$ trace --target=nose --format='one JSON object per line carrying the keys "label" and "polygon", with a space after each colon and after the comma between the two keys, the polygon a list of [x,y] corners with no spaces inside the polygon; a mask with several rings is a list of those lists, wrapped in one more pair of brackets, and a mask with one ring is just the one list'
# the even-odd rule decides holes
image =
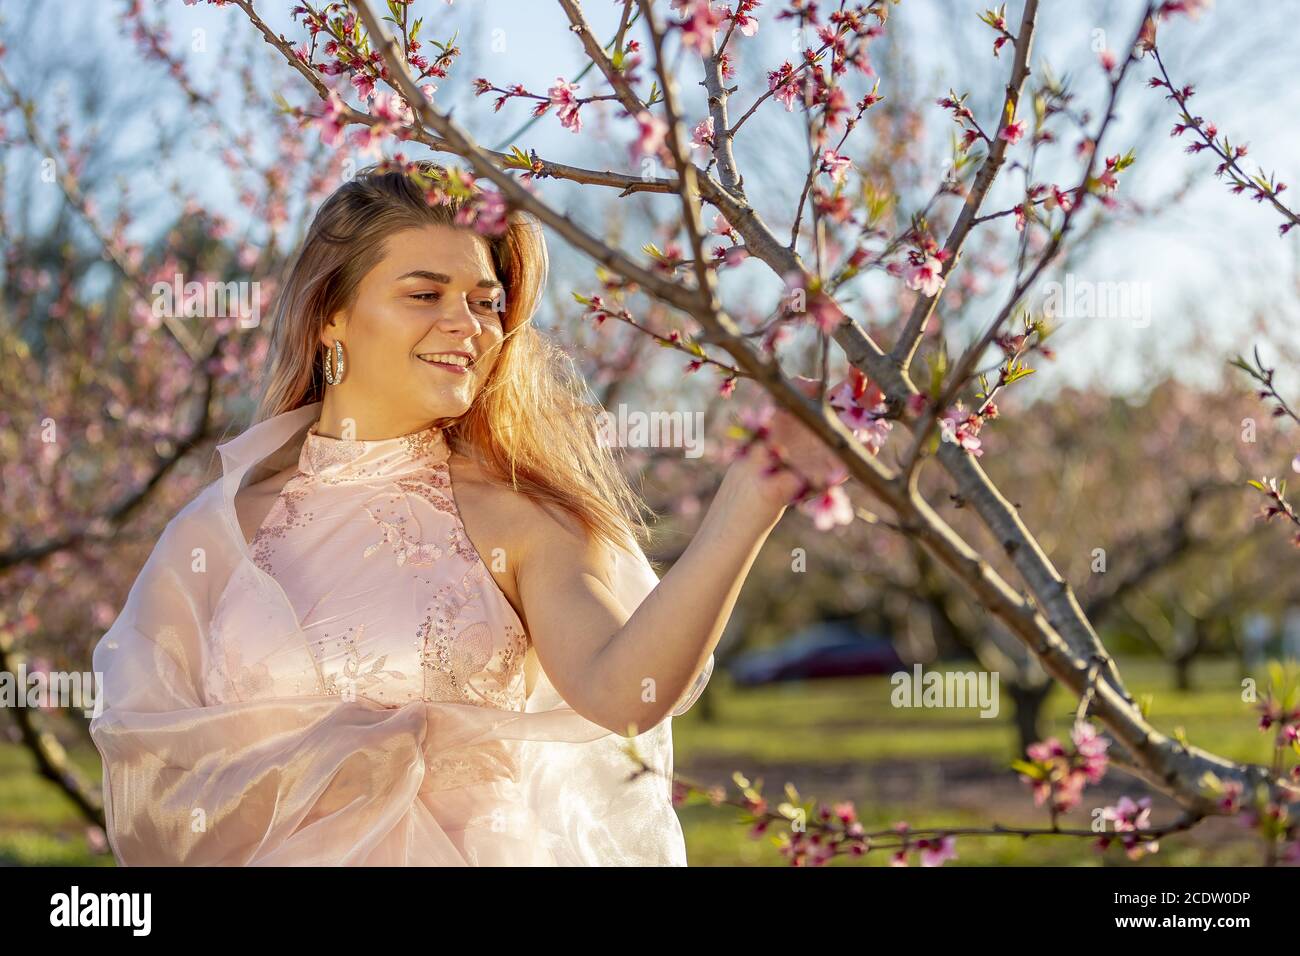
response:
{"label": "nose", "polygon": [[457,296],[444,299],[444,308],[439,310],[435,323],[440,330],[448,334],[471,337],[476,336],[482,328],[478,317],[473,313],[464,297]]}

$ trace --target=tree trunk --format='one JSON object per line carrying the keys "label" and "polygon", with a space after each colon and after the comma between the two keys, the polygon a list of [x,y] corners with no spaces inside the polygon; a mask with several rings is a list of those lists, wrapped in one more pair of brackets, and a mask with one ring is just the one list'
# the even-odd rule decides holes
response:
{"label": "tree trunk", "polygon": [[1050,682],[1029,686],[1013,684],[1009,685],[1009,693],[1014,706],[1013,720],[1018,736],[1018,749],[1021,754],[1025,753],[1029,745],[1043,739],[1045,735],[1042,725],[1042,714],[1043,706],[1052,687]]}

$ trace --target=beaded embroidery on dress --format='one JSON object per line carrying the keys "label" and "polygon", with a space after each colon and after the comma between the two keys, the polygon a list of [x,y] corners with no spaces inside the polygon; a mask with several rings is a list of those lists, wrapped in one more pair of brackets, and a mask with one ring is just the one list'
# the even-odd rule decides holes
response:
{"label": "beaded embroidery on dress", "polygon": [[338,694],[391,706],[413,701],[454,701],[519,711],[525,702],[524,658],[529,646],[525,629],[466,534],[452,492],[446,438],[437,426],[396,438],[362,441],[322,436],[313,424],[303,440],[297,474],[286,482],[250,545],[255,564],[279,583],[292,603],[305,638],[298,648],[242,646],[234,635],[258,633],[242,625],[251,606],[236,589],[224,594],[211,624],[214,651],[204,687],[214,703],[293,694]]}

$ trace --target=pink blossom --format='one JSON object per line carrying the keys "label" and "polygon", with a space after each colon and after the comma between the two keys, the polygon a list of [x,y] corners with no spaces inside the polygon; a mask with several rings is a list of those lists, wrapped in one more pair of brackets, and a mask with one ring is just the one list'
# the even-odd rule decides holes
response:
{"label": "pink blossom", "polygon": [[410,124],[413,120],[413,114],[410,106],[405,99],[396,93],[388,94],[380,93],[375,96],[372,102],[372,114],[386,124],[389,132],[394,132],[397,126]]}
{"label": "pink blossom", "polygon": [[462,205],[456,214],[455,221],[457,225],[470,226],[480,234],[493,237],[501,235],[506,231],[508,224],[507,215],[508,209],[506,201],[500,192],[494,189],[484,189],[477,192],[472,203]]}
{"label": "pink blossom", "polygon": [[1082,761],[1081,768],[1089,783],[1098,783],[1105,774],[1108,764],[1107,751],[1111,742],[1100,735],[1094,725],[1085,721],[1076,723],[1072,731],[1072,738]]}
{"label": "pink blossom", "polygon": [[359,72],[352,77],[351,82],[360,97],[367,99],[372,96],[374,89],[374,78],[365,73]]}
{"label": "pink blossom", "polygon": [[576,92],[579,88],[577,84],[567,83],[563,77],[557,77],[557,83],[548,90],[549,104],[557,107],[557,115],[563,127],[575,133],[579,133],[581,129],[581,122],[579,114],[579,108],[581,104],[577,101]]}
{"label": "pink blossom", "polygon": [[967,413],[964,409],[962,403],[958,402],[939,419],[939,423],[943,440],[957,445],[977,457],[982,455],[981,442],[977,435],[980,425],[978,417]]}
{"label": "pink blossom", "polygon": [[1046,762],[1054,758],[1061,757],[1065,754],[1064,748],[1056,737],[1051,737],[1045,740],[1033,743],[1026,748],[1026,752],[1033,761]]}
{"label": "pink blossom", "polygon": [[864,376],[856,371],[843,383],[828,394],[828,401],[840,419],[859,441],[873,454],[878,453],[892,428],[892,423],[883,417],[888,407],[882,391],[873,383],[868,383]]}
{"label": "pink blossom", "polygon": [[795,99],[800,93],[799,86],[793,75],[793,68],[787,60],[779,69],[769,72],[768,76],[769,90],[774,91],[774,97],[784,105],[787,112],[793,111],[793,104]]}
{"label": "pink blossom", "polygon": [[742,263],[748,256],[748,251],[742,246],[731,246],[724,251],[723,256],[723,261],[727,267],[735,267]]}
{"label": "pink blossom", "polygon": [[345,125],[342,121],[342,117],[349,109],[336,91],[330,90],[329,101],[327,112],[316,120],[319,129],[322,142],[329,147],[338,145],[343,135]]}
{"label": "pink blossom", "polygon": [[1074,199],[1069,190],[1063,190],[1058,186],[1052,185],[1052,201],[1064,212],[1068,212],[1074,207]]}
{"label": "pink blossom", "polygon": [[1150,819],[1151,799],[1147,796],[1135,802],[1127,796],[1121,796],[1115,805],[1103,808],[1102,814],[1104,819],[1113,821],[1115,832],[1126,835],[1121,839],[1128,855],[1131,859],[1136,859],[1145,852],[1153,853],[1158,851],[1158,843],[1154,841],[1143,842],[1135,835],[1141,831],[1150,829]]}
{"label": "pink blossom", "polygon": [[363,127],[352,134],[352,143],[365,154],[378,158],[382,156],[380,147],[386,136],[393,135],[404,138],[404,126],[413,122],[413,116],[410,106],[399,94],[376,93],[371,103],[371,114],[379,121],[372,125]]}
{"label": "pink blossom", "polygon": [[1025,131],[1026,125],[1024,120],[1020,120],[1013,123],[1008,124],[998,133],[999,137],[1012,145],[1018,144]]}
{"label": "pink blossom", "polygon": [[847,171],[852,165],[851,160],[837,153],[832,149],[826,149],[822,154],[819,171],[829,173],[835,183],[840,184],[844,182]]}
{"label": "pink blossom", "polygon": [[947,860],[958,858],[955,849],[955,837],[946,835],[937,840],[922,840],[918,842],[921,849],[921,862],[924,867],[942,866]]}
{"label": "pink blossom", "polygon": [[1105,71],[1110,72],[1115,69],[1117,62],[1117,57],[1113,50],[1105,49],[1099,53],[1099,61]]}
{"label": "pink blossom", "polygon": [[1163,20],[1175,14],[1184,14],[1193,19],[1198,18],[1200,14],[1212,5],[1213,0],[1166,0],[1157,10],[1158,16]]}
{"label": "pink blossom", "polygon": [[833,192],[828,192],[820,187],[814,187],[812,194],[814,207],[819,215],[829,218],[838,223],[848,223],[853,221],[853,204],[849,197],[839,191]]}
{"label": "pink blossom", "polygon": [[702,54],[711,52],[716,32],[724,20],[724,12],[713,7],[711,0],[687,0],[678,7],[683,10],[685,18],[681,25],[683,46],[693,49]]}
{"label": "pink blossom", "polygon": [[931,255],[927,255],[920,262],[913,265],[908,273],[907,284],[909,288],[919,291],[927,298],[935,296],[944,285],[946,281],[942,275],[942,264],[939,259]]}
{"label": "pink blossom", "polygon": [[842,312],[832,297],[821,291],[811,292],[806,287],[804,274],[796,268],[784,276],[786,289],[785,297],[790,315],[798,315],[810,320],[822,331],[829,334],[835,330],[843,319]]}
{"label": "pink blossom", "polygon": [[714,121],[712,115],[695,126],[692,132],[692,139],[691,144],[692,148],[705,148],[710,149],[714,148]]}
{"label": "pink blossom", "polygon": [[633,161],[642,156],[651,156],[657,154],[664,144],[667,128],[663,120],[647,111],[642,109],[635,117],[638,125],[638,136],[631,146],[631,154]]}
{"label": "pink blossom", "polygon": [[725,16],[734,21],[738,29],[744,36],[751,37],[756,34],[758,27],[758,22],[756,18],[750,15],[756,7],[760,6],[760,0],[740,0],[734,12],[728,11]]}
{"label": "pink blossom", "polygon": [[851,524],[854,519],[854,510],[847,495],[839,485],[830,485],[818,495],[799,505],[800,510],[811,517],[816,528],[821,531],[828,531],[837,526]]}

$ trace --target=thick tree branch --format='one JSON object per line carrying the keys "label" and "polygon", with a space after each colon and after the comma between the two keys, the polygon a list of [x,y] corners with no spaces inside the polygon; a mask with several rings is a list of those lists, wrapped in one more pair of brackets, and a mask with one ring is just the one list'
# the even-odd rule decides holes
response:
{"label": "thick tree branch", "polygon": [[570,30],[577,34],[589,59],[594,63],[610,84],[623,107],[632,117],[647,107],[631,88],[624,73],[615,67],[588,25],[579,0],[558,0],[571,24]]}
{"label": "thick tree branch", "polygon": [[722,54],[711,47],[709,53],[701,56],[704,72],[704,81],[710,114],[713,120],[714,138],[713,152],[716,162],[721,185],[727,192],[740,198],[744,197],[743,182],[736,165],[733,148],[734,135],[728,124],[729,120],[728,101],[730,92],[727,88],[722,74]]}
{"label": "thick tree branch", "polygon": [[[502,172],[450,119],[421,97],[401,65],[400,53],[363,0],[352,0],[399,86],[425,122],[465,156],[476,172],[495,183],[512,203],[531,212],[585,254],[623,276],[642,283],[647,292],[692,315],[759,385],[837,452],[851,474],[899,516],[899,521],[935,558],[951,570],[1008,629],[1034,651],[1051,675],[1082,698],[1089,697],[1093,711],[1140,764],[1138,771],[1153,784],[1175,795],[1187,806],[1213,813],[1215,802],[1200,786],[1205,771],[1247,784],[1268,778],[1266,768],[1240,766],[1174,741],[1152,728],[1123,689],[1117,672],[1069,590],[1013,511],[965,452],[953,445],[940,453],[968,500],[976,501],[987,523],[1005,532],[1013,560],[1030,582],[1047,615],[1019,594],[918,495],[865,450],[838,418],[794,390],[775,363],[754,352],[726,312],[704,308],[695,293],[647,275],[645,270],[553,210]],[[857,323],[846,317],[835,334],[850,357],[870,367],[867,371],[898,400],[916,391],[904,373],[880,351]],[[1101,667],[1112,679],[1095,682],[1092,677]],[[757,229],[757,217],[752,217],[745,228]],[[960,461],[949,461],[948,452],[956,452]]]}

